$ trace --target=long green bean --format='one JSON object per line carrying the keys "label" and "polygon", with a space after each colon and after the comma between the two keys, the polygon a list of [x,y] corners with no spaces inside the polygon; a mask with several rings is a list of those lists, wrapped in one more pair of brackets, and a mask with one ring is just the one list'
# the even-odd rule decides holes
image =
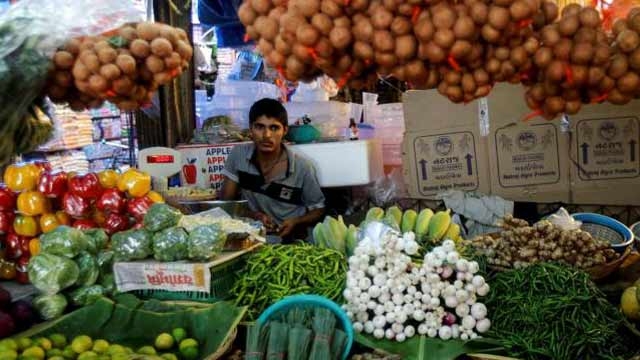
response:
{"label": "long green bean", "polygon": [[488,336],[499,339],[514,357],[526,359],[536,359],[571,360],[592,358],[605,359],[615,359],[621,355],[628,355],[624,345],[620,343],[618,333],[622,326],[623,318],[614,306],[608,303],[601,292],[584,272],[552,263],[540,263],[526,268],[497,274],[491,282],[492,288],[486,302],[493,323]]}
{"label": "long green bean", "polygon": [[249,307],[248,314],[248,319],[255,319],[267,307],[286,296],[303,293],[322,295],[332,300],[339,300],[345,287],[348,268],[346,260],[343,254],[334,250],[301,243],[296,245],[282,245],[266,246],[250,256],[244,269],[240,271],[240,276],[231,292],[237,304]]}

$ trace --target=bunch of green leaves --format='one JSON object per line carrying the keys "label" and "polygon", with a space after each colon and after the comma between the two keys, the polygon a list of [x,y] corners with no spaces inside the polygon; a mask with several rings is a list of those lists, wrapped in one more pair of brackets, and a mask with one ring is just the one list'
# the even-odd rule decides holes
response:
{"label": "bunch of green leaves", "polygon": [[486,300],[492,323],[489,336],[499,340],[508,350],[512,356],[524,359],[545,359],[564,360],[589,359],[595,356],[599,359],[615,359],[627,353],[624,344],[620,344],[618,331],[623,327],[623,318],[617,309],[606,300],[603,294],[590,279],[588,274],[579,270],[551,263],[539,263],[523,269],[512,270],[497,274],[491,282],[492,288]]}

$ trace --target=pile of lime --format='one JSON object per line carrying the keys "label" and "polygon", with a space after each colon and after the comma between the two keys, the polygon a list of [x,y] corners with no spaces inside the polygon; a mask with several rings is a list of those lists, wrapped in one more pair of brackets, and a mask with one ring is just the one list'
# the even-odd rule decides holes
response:
{"label": "pile of lime", "polygon": [[187,337],[187,332],[182,328],[176,328],[170,333],[162,333],[157,336],[153,345],[148,345],[135,349],[117,344],[113,344],[103,339],[94,339],[85,335],[81,335],[74,338],[69,342],[64,334],[53,334],[47,337],[7,339],[0,340],[0,360],[133,360],[194,360],[199,358],[199,345],[197,340]]}

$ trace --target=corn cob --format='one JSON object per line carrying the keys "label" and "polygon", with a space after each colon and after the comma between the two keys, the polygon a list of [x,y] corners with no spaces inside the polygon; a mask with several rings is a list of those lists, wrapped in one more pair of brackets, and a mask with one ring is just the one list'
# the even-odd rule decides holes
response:
{"label": "corn cob", "polygon": [[460,227],[458,224],[451,222],[444,236],[444,239],[457,240],[460,236]]}
{"label": "corn cob", "polygon": [[440,211],[435,214],[431,219],[429,224],[428,235],[429,241],[436,242],[440,241],[447,231],[451,222],[450,211],[448,208],[446,211]]}
{"label": "corn cob", "polygon": [[384,210],[378,207],[370,208],[366,215],[365,221],[367,222],[372,221],[379,221],[383,219],[384,215]]}
{"label": "corn cob", "polygon": [[398,228],[399,228],[401,223],[403,214],[401,209],[400,208],[396,206],[391,206],[393,207],[388,208],[386,212],[386,218],[390,220],[393,220]]}
{"label": "corn cob", "polygon": [[358,242],[357,235],[358,228],[353,225],[349,225],[349,226],[347,230],[346,240],[345,241],[347,257],[349,257],[354,254],[353,253],[356,247]]}
{"label": "corn cob", "polygon": [[416,222],[415,229],[416,238],[419,241],[427,234],[429,226],[430,221],[434,214],[431,209],[423,209],[419,214]]}
{"label": "corn cob", "polygon": [[401,227],[401,231],[404,233],[414,231],[417,220],[418,215],[416,211],[412,209],[409,209],[404,212],[402,219]]}

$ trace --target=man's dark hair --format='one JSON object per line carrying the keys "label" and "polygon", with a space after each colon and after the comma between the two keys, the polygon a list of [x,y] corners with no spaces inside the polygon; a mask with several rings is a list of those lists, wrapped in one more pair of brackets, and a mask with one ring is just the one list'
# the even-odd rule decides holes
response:
{"label": "man's dark hair", "polygon": [[264,98],[257,101],[251,106],[249,114],[249,124],[252,125],[259,117],[264,116],[268,118],[272,118],[278,120],[284,128],[288,126],[288,117],[287,112],[284,106],[278,101],[274,99],[268,98]]}

